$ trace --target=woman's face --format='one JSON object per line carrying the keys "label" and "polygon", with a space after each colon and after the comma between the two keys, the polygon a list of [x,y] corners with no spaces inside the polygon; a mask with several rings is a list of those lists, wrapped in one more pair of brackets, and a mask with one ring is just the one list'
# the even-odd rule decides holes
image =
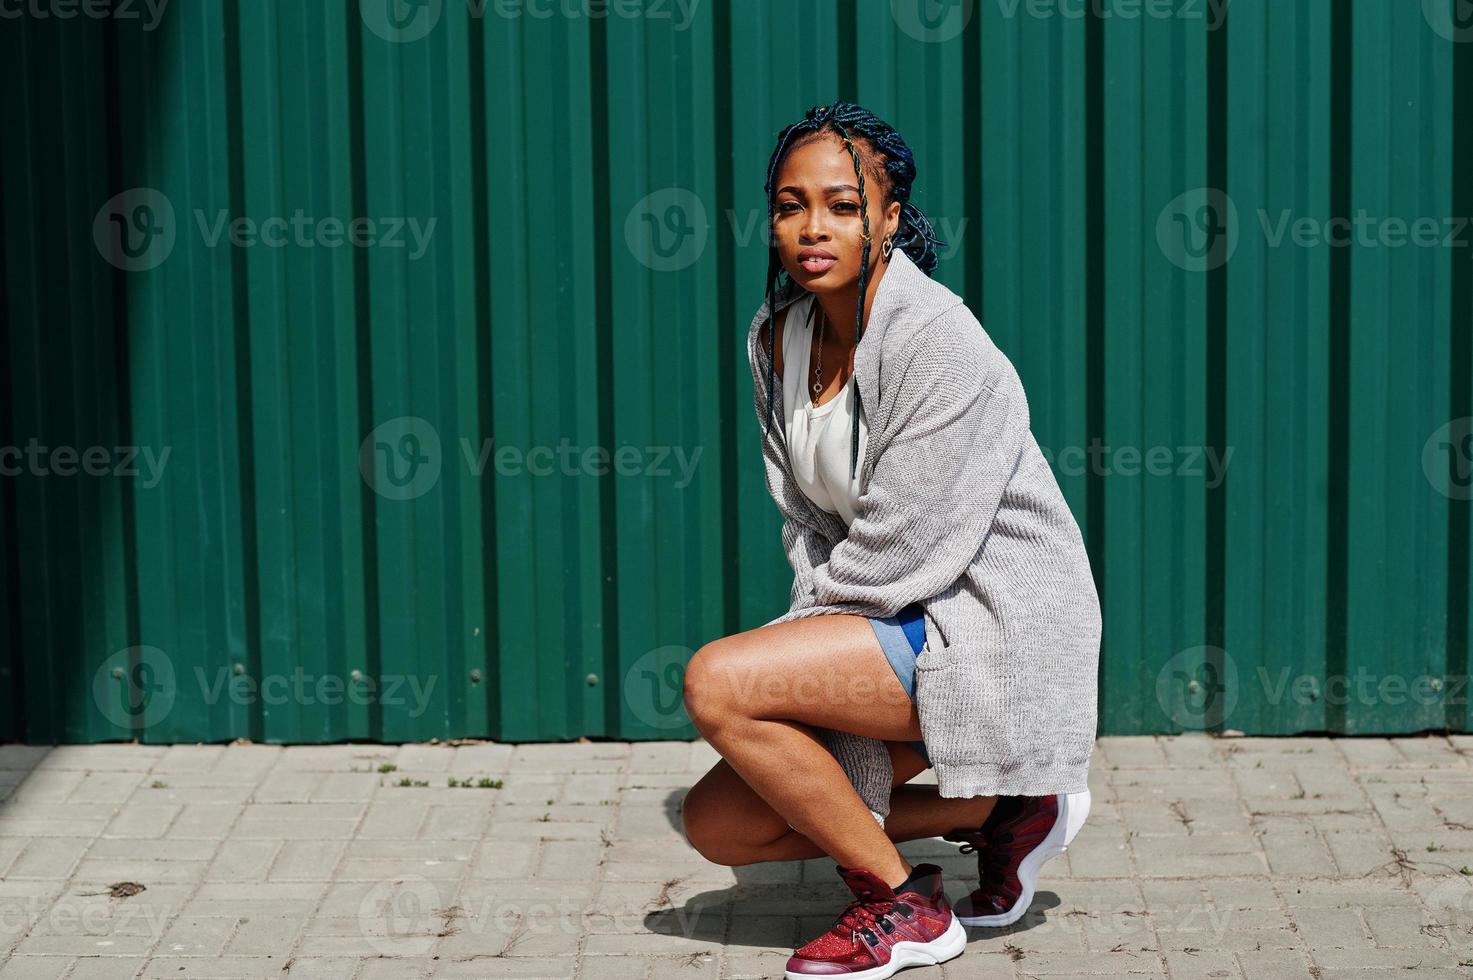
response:
{"label": "woman's face", "polygon": [[[853,159],[845,143],[833,133],[789,151],[780,167],[775,183],[773,238],[784,268],[795,281],[810,292],[830,292],[857,287],[862,253],[864,224]],[[871,270],[878,261],[882,240],[897,229],[901,203],[883,204],[883,189],[865,167],[865,179],[871,234]],[[866,146],[859,140],[862,154]]]}

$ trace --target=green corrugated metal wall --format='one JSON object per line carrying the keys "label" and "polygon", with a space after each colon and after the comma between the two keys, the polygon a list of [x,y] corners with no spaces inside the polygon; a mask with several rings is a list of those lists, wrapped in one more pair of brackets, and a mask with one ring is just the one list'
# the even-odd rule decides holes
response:
{"label": "green corrugated metal wall", "polygon": [[[1102,731],[1397,732],[1468,727],[1469,590],[1473,251],[1457,217],[1473,214],[1473,27],[1452,0],[1261,0],[1145,2],[742,2],[497,6],[468,2],[177,0],[156,22],[136,3],[102,19],[25,16],[0,23],[4,324],[0,446],[99,447],[168,451],[161,476],[62,476],[59,456],[0,479],[2,740],[308,740],[489,736],[505,740],[692,735],[678,707],[679,664],[701,642],[764,622],[785,606],[789,576],[764,486],[743,341],[765,270],[760,186],[775,132],[809,105],[852,96],[897,124],[921,164],[916,198],[951,244],[937,276],[965,297],[1024,376],[1035,428],[1086,535],[1104,601]],[[435,221],[422,255],[405,248],[209,244],[218,217],[287,218]],[[1280,217],[1318,221],[1365,212],[1375,220],[1435,218],[1454,246],[1275,244]],[[118,217],[173,228],[135,272],[110,266],[93,234]],[[623,475],[497,468],[498,458],[555,463],[560,446],[630,451]],[[1441,680],[1418,698],[1376,684]]]}

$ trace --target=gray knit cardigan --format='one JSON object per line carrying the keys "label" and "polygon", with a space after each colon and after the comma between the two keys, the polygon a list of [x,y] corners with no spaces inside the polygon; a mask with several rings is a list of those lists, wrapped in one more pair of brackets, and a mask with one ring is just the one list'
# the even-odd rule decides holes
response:
{"label": "gray knit cardigan", "polygon": [[[752,322],[747,343],[769,490],[784,518],[781,539],[794,573],[789,610],[766,625],[822,614],[894,615],[912,601],[923,606],[927,641],[917,659],[915,697],[922,735],[943,797],[1066,793],[1084,790],[1097,724],[1097,674],[1102,624],[1098,596],[1080,530],[1030,430],[1029,408],[1017,372],[957,294],[922,271],[903,250],[896,249],[878,286],[853,365],[868,431],[856,517],[851,526],[810,502],[793,477],[782,430],[781,385],[775,385],[776,416],[768,427],[766,324],[770,313],[765,299]],[[888,816],[893,775],[889,753],[880,740],[824,729],[819,732],[878,821]],[[772,298],[779,311],[806,292],[790,279]]]}

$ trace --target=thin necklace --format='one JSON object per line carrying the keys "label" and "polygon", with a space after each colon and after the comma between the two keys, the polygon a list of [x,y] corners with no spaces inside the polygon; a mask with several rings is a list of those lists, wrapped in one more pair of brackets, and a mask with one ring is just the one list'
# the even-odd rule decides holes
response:
{"label": "thin necklace", "polygon": [[814,401],[816,405],[816,396],[822,391],[821,376],[821,362],[824,328],[826,324],[826,317],[820,307],[820,315],[821,319],[819,336],[818,341],[818,353],[817,364],[814,370],[814,382],[811,387],[814,395]]}

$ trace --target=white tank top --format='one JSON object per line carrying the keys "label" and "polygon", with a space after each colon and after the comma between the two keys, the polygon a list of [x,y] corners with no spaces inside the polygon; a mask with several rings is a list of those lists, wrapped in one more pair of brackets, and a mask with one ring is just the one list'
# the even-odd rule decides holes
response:
{"label": "white tank top", "polygon": [[840,516],[847,527],[854,520],[860,489],[859,479],[866,450],[867,432],[862,403],[859,407],[859,464],[851,481],[850,476],[853,389],[856,383],[852,373],[841,391],[816,408],[812,402],[812,368],[810,356],[816,320],[810,323],[815,297],[811,294],[790,304],[784,322],[782,383],[785,432],[794,475],[801,490],[817,507]]}

